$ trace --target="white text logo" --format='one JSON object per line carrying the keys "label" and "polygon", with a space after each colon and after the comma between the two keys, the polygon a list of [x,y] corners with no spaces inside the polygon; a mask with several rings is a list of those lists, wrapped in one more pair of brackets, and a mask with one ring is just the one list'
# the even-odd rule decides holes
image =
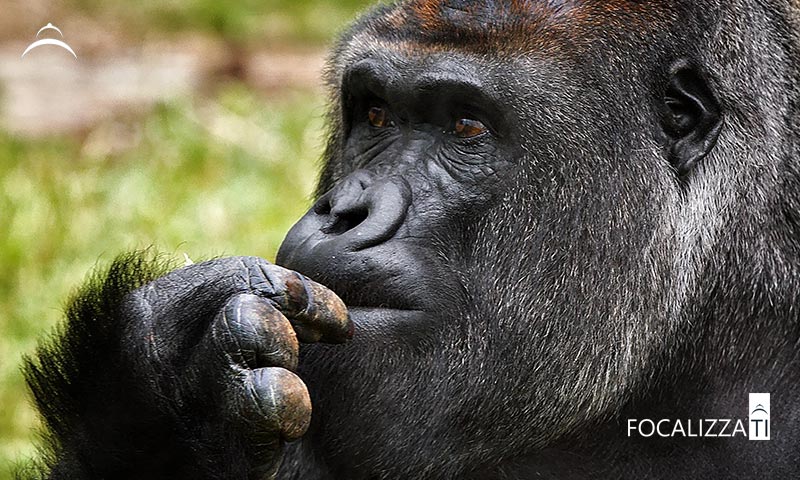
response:
{"label": "white text logo", "polygon": [[638,435],[645,438],[654,437],[684,437],[688,438],[701,437],[705,438],[712,437],[745,437],[751,440],[770,440],[770,393],[749,393],[748,422],[741,419],[724,418],[710,419],[699,418],[695,419],[627,419],[627,437]]}

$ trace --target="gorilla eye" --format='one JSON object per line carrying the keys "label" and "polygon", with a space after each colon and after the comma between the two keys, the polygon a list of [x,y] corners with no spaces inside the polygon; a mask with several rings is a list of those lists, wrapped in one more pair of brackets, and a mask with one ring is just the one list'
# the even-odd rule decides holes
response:
{"label": "gorilla eye", "polygon": [[455,133],[460,138],[471,138],[482,134],[488,132],[488,128],[481,122],[477,120],[467,118],[463,118],[456,121],[455,126]]}
{"label": "gorilla eye", "polygon": [[370,108],[368,112],[368,116],[369,122],[372,126],[378,128],[383,128],[395,125],[388,114],[386,109],[379,107],[375,106]]}

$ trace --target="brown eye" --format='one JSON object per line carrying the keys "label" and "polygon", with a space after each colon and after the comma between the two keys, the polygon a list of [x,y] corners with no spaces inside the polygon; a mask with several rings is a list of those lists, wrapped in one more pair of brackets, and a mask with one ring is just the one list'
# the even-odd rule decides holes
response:
{"label": "brown eye", "polygon": [[369,122],[373,127],[382,128],[393,125],[389,117],[386,109],[379,107],[371,107],[368,113]]}
{"label": "brown eye", "polygon": [[463,118],[456,121],[455,126],[455,132],[458,137],[463,138],[472,138],[487,132],[488,128],[481,122],[477,120],[467,118]]}

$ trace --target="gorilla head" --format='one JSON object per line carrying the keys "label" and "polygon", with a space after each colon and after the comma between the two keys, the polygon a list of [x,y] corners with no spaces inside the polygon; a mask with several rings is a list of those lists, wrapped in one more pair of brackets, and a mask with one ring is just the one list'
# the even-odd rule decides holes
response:
{"label": "gorilla head", "polygon": [[788,2],[594,0],[481,2],[446,0],[415,0],[377,9],[360,20],[343,36],[328,65],[332,128],[315,205],[288,234],[276,261],[330,287],[347,303],[356,326],[355,339],[346,346],[309,345],[302,353],[301,374],[311,393],[315,419],[299,450],[322,458],[334,472],[404,478],[455,474],[586,436],[591,427],[613,419],[625,406],[684,375],[690,391],[709,385],[707,372],[738,372],[736,379],[749,379],[742,362],[756,346],[736,332],[744,322],[755,336],[769,328],[797,339],[797,324],[773,319],[796,318],[790,307],[797,298],[797,189],[797,163],[788,164],[795,129],[787,82],[794,82],[794,44],[788,43]]}

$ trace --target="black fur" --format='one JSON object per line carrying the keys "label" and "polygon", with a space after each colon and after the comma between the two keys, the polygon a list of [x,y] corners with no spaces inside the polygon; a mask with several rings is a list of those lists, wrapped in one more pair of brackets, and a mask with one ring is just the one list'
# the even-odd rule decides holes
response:
{"label": "black fur", "polygon": [[[130,319],[120,308],[124,295],[168,272],[168,263],[145,252],[120,255],[106,271],[94,274],[71,299],[66,315],[67,321],[49,338],[41,342],[35,357],[26,359],[25,374],[37,407],[43,418],[46,429],[41,461],[52,478],[96,478],[103,472],[123,472],[132,464],[153,465],[153,471],[157,471],[173,453],[173,449],[161,449],[159,443],[143,442],[143,436],[149,440],[160,437],[169,445],[174,441],[169,433],[169,420],[138,396],[139,386],[135,379],[130,378],[122,354],[123,334]],[[82,461],[81,454],[94,451],[104,465]],[[158,426],[158,432],[152,431],[153,426]],[[141,449],[149,444],[152,449]]]}

